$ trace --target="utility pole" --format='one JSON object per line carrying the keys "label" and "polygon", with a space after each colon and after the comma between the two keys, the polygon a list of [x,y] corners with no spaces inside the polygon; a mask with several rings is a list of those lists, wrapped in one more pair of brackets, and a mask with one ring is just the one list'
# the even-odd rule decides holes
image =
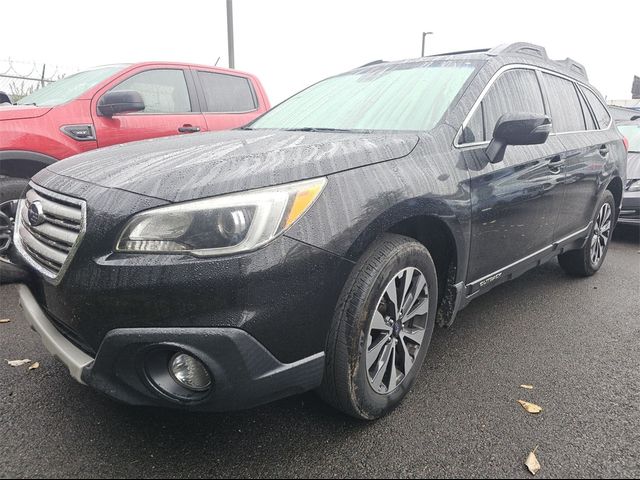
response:
{"label": "utility pole", "polygon": [[229,68],[235,68],[234,51],[234,45],[233,22],[233,11],[232,0],[227,0],[227,22],[228,44]]}
{"label": "utility pole", "polygon": [[421,57],[424,57],[425,55],[425,40],[427,35],[431,35],[434,33],[432,32],[423,32],[422,35],[422,44]]}

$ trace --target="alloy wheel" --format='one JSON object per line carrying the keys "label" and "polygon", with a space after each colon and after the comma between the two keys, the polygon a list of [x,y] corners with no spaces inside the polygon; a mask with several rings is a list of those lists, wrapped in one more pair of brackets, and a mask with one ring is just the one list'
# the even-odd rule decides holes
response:
{"label": "alloy wheel", "polygon": [[17,205],[18,201],[16,200],[10,200],[0,204],[0,255],[7,251],[11,245]]}
{"label": "alloy wheel", "polygon": [[592,265],[598,266],[604,255],[611,235],[612,219],[612,210],[609,203],[604,203],[601,208],[596,219],[591,240],[590,257]]}
{"label": "alloy wheel", "polygon": [[419,269],[409,267],[399,271],[387,285],[374,311],[367,337],[366,366],[369,383],[378,394],[388,394],[394,391],[407,377],[414,367],[416,358],[424,340],[429,310],[429,299],[427,279]]}

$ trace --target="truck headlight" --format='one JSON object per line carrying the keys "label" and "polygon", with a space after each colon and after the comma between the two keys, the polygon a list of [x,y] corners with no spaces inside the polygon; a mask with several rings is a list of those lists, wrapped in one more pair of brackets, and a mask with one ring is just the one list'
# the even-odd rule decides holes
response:
{"label": "truck headlight", "polygon": [[326,177],[194,201],[153,209],[135,215],[124,229],[116,245],[116,251],[134,253],[179,253],[197,256],[217,256],[254,250],[269,242],[287,229],[306,212],[318,197],[326,184]]}

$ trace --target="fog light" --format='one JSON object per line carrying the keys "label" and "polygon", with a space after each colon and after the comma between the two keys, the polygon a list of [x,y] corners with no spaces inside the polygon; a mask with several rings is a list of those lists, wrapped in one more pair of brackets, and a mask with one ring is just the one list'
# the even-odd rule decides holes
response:
{"label": "fog light", "polygon": [[169,363],[169,370],[174,380],[183,387],[195,391],[203,391],[208,390],[211,386],[211,378],[205,366],[197,359],[187,354],[181,353],[177,353],[171,359]]}

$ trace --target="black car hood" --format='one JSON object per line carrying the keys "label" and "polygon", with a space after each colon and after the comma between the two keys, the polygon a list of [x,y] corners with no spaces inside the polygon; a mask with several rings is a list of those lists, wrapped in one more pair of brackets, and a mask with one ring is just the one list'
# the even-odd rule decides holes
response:
{"label": "black car hood", "polygon": [[375,134],[298,132],[274,130],[235,130],[156,139],[126,144],[81,154],[50,166],[47,171],[109,188],[116,188],[173,202],[183,201],[322,176],[357,167],[403,157],[409,154],[418,142],[416,134]]}
{"label": "black car hood", "polygon": [[627,173],[627,179],[640,179],[640,153],[636,152],[628,152]]}

